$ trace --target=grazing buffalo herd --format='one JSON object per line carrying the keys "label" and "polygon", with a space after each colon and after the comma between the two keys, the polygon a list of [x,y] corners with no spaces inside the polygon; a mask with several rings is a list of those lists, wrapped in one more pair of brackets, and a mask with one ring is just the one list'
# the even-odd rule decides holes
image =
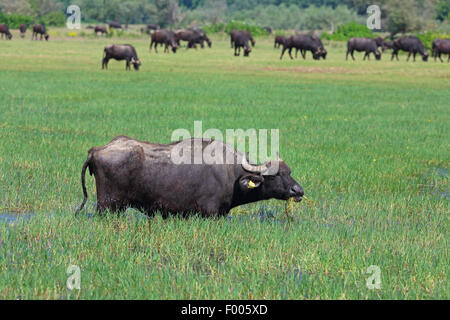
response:
{"label": "grazing buffalo herd", "polygon": [[[354,52],[364,52],[363,60],[369,59],[372,53],[376,60],[380,60],[383,53],[388,50],[392,50],[391,60],[399,59],[398,54],[400,50],[408,53],[407,62],[412,56],[414,62],[418,53],[424,62],[428,61],[429,55],[421,41],[416,36],[410,35],[387,41],[381,37],[375,38],[352,38],[347,41],[346,61],[349,55],[355,60]],[[141,33],[150,35],[150,53],[154,47],[156,54],[158,46],[164,46],[164,52],[169,54],[170,50],[175,54],[184,41],[187,49],[195,49],[199,46],[205,49],[205,42],[210,49],[213,44],[204,30],[197,28],[190,28],[186,30],[179,30],[175,32],[171,30],[161,29],[156,24],[149,24],[140,29]],[[314,60],[326,59],[327,51],[319,37],[313,34],[300,34],[291,36],[276,35],[274,39],[274,48],[282,48],[280,61],[288,50],[289,57],[293,59],[292,50],[295,49],[295,58],[297,58],[299,50],[303,59],[306,59],[306,53],[310,52]],[[135,70],[139,69],[140,62],[136,64],[137,59],[136,50],[130,45],[118,45],[117,48],[110,46],[105,47],[102,63],[103,68],[107,67],[109,59],[126,60],[126,69],[130,70],[130,63],[134,66]],[[239,56],[242,49],[244,57],[249,57],[253,47],[255,47],[255,41],[251,33],[247,30],[233,30],[229,32],[231,46],[234,50],[234,56]],[[450,39],[434,39],[431,53],[435,61],[439,60],[443,62],[442,55],[448,55],[448,62],[450,62]],[[123,29],[122,25],[118,22],[112,21],[107,26],[99,25],[86,27],[94,30],[95,35],[108,35],[110,29]],[[32,40],[49,40],[49,35],[44,25],[35,24],[32,29]],[[13,36],[7,24],[0,24],[0,31],[1,39],[11,40]],[[27,30],[27,25],[23,24],[19,28],[21,37],[24,38]],[[132,56],[129,55],[131,48],[133,52]]]}

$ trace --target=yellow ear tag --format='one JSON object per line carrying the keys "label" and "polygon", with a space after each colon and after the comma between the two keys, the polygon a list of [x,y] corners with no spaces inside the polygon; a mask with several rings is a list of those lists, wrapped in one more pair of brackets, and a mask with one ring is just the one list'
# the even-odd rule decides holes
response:
{"label": "yellow ear tag", "polygon": [[248,186],[249,189],[252,189],[256,187],[256,185],[251,181],[249,181]]}

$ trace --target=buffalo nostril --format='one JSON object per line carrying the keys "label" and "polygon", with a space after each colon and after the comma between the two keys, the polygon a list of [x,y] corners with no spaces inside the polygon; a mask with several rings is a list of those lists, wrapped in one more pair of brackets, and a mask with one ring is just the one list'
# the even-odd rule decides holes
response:
{"label": "buffalo nostril", "polygon": [[303,196],[304,194],[303,189],[298,185],[294,185],[291,189],[291,193],[296,196],[298,195]]}

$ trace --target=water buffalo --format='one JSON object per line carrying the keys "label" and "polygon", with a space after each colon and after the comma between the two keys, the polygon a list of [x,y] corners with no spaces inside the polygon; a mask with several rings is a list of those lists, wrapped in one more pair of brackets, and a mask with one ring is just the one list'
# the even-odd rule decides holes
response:
{"label": "water buffalo", "polygon": [[198,43],[200,43],[202,48],[204,47],[202,42],[206,42],[207,43],[209,48],[211,48],[212,44],[212,42],[208,37],[205,31],[201,29],[197,28],[190,28],[187,30],[194,32],[198,35],[197,42]]}
{"label": "water buffalo", "polygon": [[280,48],[280,46],[282,46],[287,39],[289,37],[278,35],[277,35],[274,40],[274,48]]}
{"label": "water buffalo", "polygon": [[450,62],[450,39],[435,39],[432,44],[432,53],[434,57],[434,58],[436,62],[436,58],[439,58],[442,63],[443,61],[441,57],[442,54],[448,54],[448,62]]}
{"label": "water buffalo", "polygon": [[346,60],[348,60],[348,55],[351,54],[352,59],[355,60],[354,55],[354,51],[365,52],[363,60],[367,58],[370,60],[370,53],[373,53],[376,59],[379,60],[381,59],[381,54],[378,48],[378,44],[376,40],[371,38],[352,38],[348,40],[347,47]]}
{"label": "water buffalo", "polygon": [[108,34],[108,31],[106,27],[104,26],[95,26],[94,31],[95,34],[98,35],[98,33],[104,34]]}
{"label": "water buffalo", "polygon": [[49,36],[46,30],[45,26],[44,26],[40,24],[35,24],[33,27],[32,41],[33,39],[37,40],[38,34],[40,34],[40,40],[42,40],[44,35],[45,40],[48,41],[49,37]]}
{"label": "water buffalo", "polygon": [[[124,136],[118,136],[105,146],[90,148],[87,159],[82,168],[81,179],[84,198],[82,204],[76,211],[76,215],[82,210],[87,200],[85,177],[87,168],[95,178],[97,195],[97,212],[121,213],[128,208],[134,208],[152,217],[158,211],[165,219],[171,214],[179,214],[185,217],[198,213],[205,217],[226,216],[232,208],[257,201],[272,199],[301,201],[304,194],[302,187],[292,178],[289,166],[282,160],[271,161],[258,166],[250,164],[244,155],[225,143],[209,139],[188,139],[166,145],[141,141]],[[193,160],[199,151],[204,160],[206,155],[211,158],[208,162],[204,161],[200,164]],[[187,157],[175,160],[181,153]]]}
{"label": "water buffalo", "polygon": [[393,48],[393,41],[383,41],[382,46],[382,52],[383,52],[387,50],[392,50]]}
{"label": "water buffalo", "polygon": [[408,61],[413,53],[413,60],[415,63],[416,54],[418,53],[422,55],[422,60],[427,63],[429,55],[426,51],[421,41],[415,36],[407,36],[409,37],[404,37],[393,40],[393,51],[391,61],[396,57],[398,62],[399,58],[398,57],[398,51],[402,50],[409,53],[406,61]]}
{"label": "water buffalo", "polygon": [[4,37],[9,40],[13,39],[12,38],[12,34],[10,32],[9,27],[5,24],[0,24],[0,30],[1,38],[3,39]]}
{"label": "water buffalo", "polygon": [[282,54],[281,52],[280,61],[283,57],[287,49],[291,59],[293,59],[292,54],[292,49],[296,48],[296,55],[299,50],[301,52],[303,59],[306,59],[306,51],[311,51],[312,55],[313,55],[313,59],[318,60],[321,58],[326,59],[327,51],[325,50],[321,41],[318,37],[308,34],[298,35],[292,36],[286,39],[283,44]]}
{"label": "water buffalo", "polygon": [[199,44],[203,49],[205,40],[207,42],[209,47],[211,47],[211,42],[209,38],[207,37],[205,32],[203,31],[191,29],[192,30],[181,30],[177,32],[176,33],[176,40],[178,45],[180,45],[180,41],[186,41],[187,43],[187,48],[197,48],[197,44]]}
{"label": "water buffalo", "polygon": [[151,52],[153,45],[155,49],[156,54],[157,52],[157,48],[158,44],[166,46],[165,47],[164,52],[169,52],[169,46],[172,47],[173,54],[174,52],[175,54],[179,46],[177,43],[177,41],[175,33],[169,30],[163,30],[165,29],[161,30],[158,30],[153,33],[151,37],[149,52]]}
{"label": "water buffalo", "polygon": [[237,34],[234,37],[234,55],[239,57],[240,53],[242,47],[244,51],[244,57],[249,57],[249,55],[252,50],[252,49],[248,43],[252,41],[251,40],[248,35],[249,34],[243,33],[242,32]]}
{"label": "water buffalo", "polygon": [[138,71],[141,64],[134,47],[128,44],[120,45],[111,44],[104,47],[104,53],[102,63],[102,69],[108,68],[108,63],[110,59],[114,59],[119,61],[126,60],[126,70],[131,70],[130,63],[132,63],[136,71]]}
{"label": "water buffalo", "polygon": [[141,33],[145,33],[149,35],[151,35],[152,31],[158,30],[159,28],[159,26],[155,24],[149,24],[144,27],[140,29]]}
{"label": "water buffalo", "polygon": [[234,30],[230,31],[230,38],[231,48],[233,48],[235,44],[236,39],[240,37],[242,35],[246,37],[251,43],[252,47],[256,46],[255,45],[255,41],[252,36],[250,32],[247,30]]}
{"label": "water buffalo", "polygon": [[19,28],[20,32],[21,39],[22,38],[24,38],[26,33],[27,27],[27,25],[23,24],[21,24]]}
{"label": "water buffalo", "polygon": [[123,29],[121,24],[119,22],[113,21],[108,24],[109,26],[109,28],[119,29]]}

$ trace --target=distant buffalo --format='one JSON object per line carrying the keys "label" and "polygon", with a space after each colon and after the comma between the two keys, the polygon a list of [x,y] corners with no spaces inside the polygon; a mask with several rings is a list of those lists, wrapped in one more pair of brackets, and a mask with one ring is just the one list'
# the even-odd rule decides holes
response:
{"label": "distant buffalo", "polygon": [[280,35],[277,35],[274,40],[274,48],[280,48],[288,38],[288,37]]}
{"label": "distant buffalo", "polygon": [[187,30],[195,32],[198,36],[197,41],[200,41],[201,47],[203,48],[203,42],[205,42],[207,43],[209,48],[211,48],[212,44],[212,42],[208,37],[205,31],[201,29],[197,28],[190,28]]}
{"label": "distant buffalo", "polygon": [[130,63],[134,64],[133,65],[135,70],[138,71],[141,64],[134,47],[128,44],[121,45],[109,44],[104,49],[104,53],[102,63],[102,69],[108,68],[108,63],[110,59],[114,59],[119,61],[126,60],[126,70],[131,70]]}
{"label": "distant buffalo", "polygon": [[42,38],[44,37],[47,42],[49,38],[49,36],[46,30],[45,26],[44,26],[40,24],[36,24],[33,28],[32,41],[33,39],[37,40],[38,34],[40,34],[40,40],[44,39]]}
{"label": "distant buffalo", "polygon": [[197,48],[197,44],[199,44],[203,49],[205,40],[207,42],[209,47],[211,47],[211,42],[209,38],[207,37],[205,32],[193,29],[190,30],[181,30],[177,32],[176,33],[176,37],[177,45],[180,45],[180,41],[184,41],[187,42],[187,48]]}
{"label": "distant buffalo", "polygon": [[327,52],[324,47],[320,39],[316,36],[308,34],[298,35],[292,36],[286,39],[283,44],[283,49],[280,57],[280,61],[283,57],[287,49],[291,59],[293,59],[292,54],[292,49],[296,48],[296,55],[299,50],[300,51],[304,60],[306,57],[306,52],[309,51],[313,54],[313,59],[318,60],[321,58],[326,59]]}
{"label": "distant buffalo", "polygon": [[109,23],[109,28],[119,29],[123,29],[122,26],[119,22],[118,22],[113,21]]}
{"label": "distant buffalo", "polygon": [[426,51],[421,41],[415,36],[411,36],[407,37],[404,37],[393,40],[393,51],[391,61],[396,57],[398,62],[399,58],[398,57],[398,51],[402,50],[409,53],[406,61],[409,61],[411,54],[413,55],[413,59],[414,63],[417,52],[421,55],[424,62],[428,61],[429,54]]}
{"label": "distant buffalo", "polygon": [[271,27],[264,27],[264,29],[267,33],[272,34],[273,30]]}
{"label": "distant buffalo", "polygon": [[101,33],[102,35],[104,34],[108,34],[108,31],[106,27],[104,26],[95,26],[94,31],[95,34]]}
{"label": "distant buffalo", "polygon": [[348,55],[351,54],[352,59],[355,60],[354,55],[354,51],[365,52],[363,60],[367,58],[370,60],[370,53],[373,53],[377,61],[381,59],[381,54],[378,48],[378,44],[376,40],[371,38],[352,38],[348,40],[347,47],[346,60],[348,60]]}
{"label": "distant buffalo", "polygon": [[25,24],[21,24],[19,28],[20,32],[21,39],[22,38],[24,38],[26,33],[27,27]]}
{"label": "distant buffalo", "polygon": [[236,39],[242,35],[246,37],[251,43],[252,47],[256,46],[255,45],[255,41],[251,34],[248,30],[234,30],[230,31],[230,38],[231,48],[233,48],[235,44]]}
{"label": "distant buffalo", "polygon": [[239,32],[235,34],[234,33],[233,40],[234,49],[234,53],[235,57],[240,55],[241,48],[243,48],[244,52],[244,57],[248,57],[252,49],[249,44],[250,41],[251,43],[251,35],[248,34],[244,32]]}
{"label": "distant buffalo", "polygon": [[441,57],[442,54],[448,54],[448,61],[446,62],[450,62],[450,39],[435,39],[432,44],[432,53],[434,57],[434,58],[436,62],[436,58],[439,58],[442,63],[443,61]]}
{"label": "distant buffalo", "polygon": [[394,45],[393,46],[393,41],[383,41],[382,48],[382,52],[383,52],[387,50],[392,50]]}
{"label": "distant buffalo", "polygon": [[153,45],[155,49],[156,54],[157,52],[157,48],[158,44],[166,46],[165,47],[164,52],[169,52],[169,46],[172,47],[173,54],[174,52],[175,54],[179,46],[177,43],[176,37],[175,33],[169,30],[167,30],[161,29],[163,30],[158,30],[153,33],[151,37],[151,41],[149,51],[151,52]]}
{"label": "distant buffalo", "polygon": [[1,38],[3,39],[5,36],[7,40],[11,40],[12,38],[12,34],[10,32],[9,27],[5,24],[0,24],[0,30]]}
{"label": "distant buffalo", "polygon": [[149,35],[151,35],[152,31],[158,30],[159,28],[159,26],[155,24],[149,24],[144,27],[140,29],[141,33],[145,33]]}

